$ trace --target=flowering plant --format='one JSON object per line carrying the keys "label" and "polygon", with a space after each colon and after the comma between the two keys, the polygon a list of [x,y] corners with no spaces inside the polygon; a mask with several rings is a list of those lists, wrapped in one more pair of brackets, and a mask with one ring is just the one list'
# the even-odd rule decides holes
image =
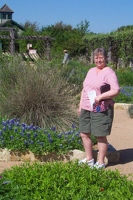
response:
{"label": "flowering plant", "polygon": [[69,131],[61,132],[56,131],[56,127],[48,128],[50,129],[42,128],[32,125],[28,125],[24,123],[20,123],[20,120],[19,120],[15,118],[12,119],[6,119],[8,120],[1,119],[0,126],[0,147],[2,148],[6,148],[10,150],[17,150],[25,152],[26,150],[31,151],[37,155],[42,155],[48,152],[55,152],[64,153],[69,151],[70,150],[76,149],[83,150],[80,134],[77,127],[73,124],[72,125]]}

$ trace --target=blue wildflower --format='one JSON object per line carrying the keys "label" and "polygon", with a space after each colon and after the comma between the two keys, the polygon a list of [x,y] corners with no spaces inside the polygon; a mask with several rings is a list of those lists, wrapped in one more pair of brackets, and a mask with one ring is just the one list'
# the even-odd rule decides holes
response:
{"label": "blue wildflower", "polygon": [[12,130],[12,126],[10,125],[8,125],[8,129],[11,130]]}
{"label": "blue wildflower", "polygon": [[24,145],[28,146],[28,143],[25,139],[24,144]]}
{"label": "blue wildflower", "polygon": [[29,127],[29,130],[33,130],[33,125],[32,123]]}
{"label": "blue wildflower", "polygon": [[47,136],[48,136],[49,139],[51,136],[49,132]]}
{"label": "blue wildflower", "polygon": [[72,128],[75,129],[77,127],[73,124],[72,123]]}
{"label": "blue wildflower", "polygon": [[7,119],[6,122],[6,124],[9,124],[9,119]]}
{"label": "blue wildflower", "polygon": [[14,132],[17,132],[19,130],[16,128],[14,128]]}
{"label": "blue wildflower", "polygon": [[14,118],[12,119],[10,119],[9,122],[10,125],[14,125]]}
{"label": "blue wildflower", "polygon": [[6,125],[6,123],[3,119],[2,123],[5,127]]}
{"label": "blue wildflower", "polygon": [[61,138],[62,136],[62,134],[58,134],[58,138]]}
{"label": "blue wildflower", "polygon": [[24,136],[24,133],[22,132],[19,133],[21,134],[19,135]]}
{"label": "blue wildflower", "polygon": [[31,140],[27,141],[31,144],[33,144],[35,143]]}
{"label": "blue wildflower", "polygon": [[80,132],[78,132],[74,135],[78,137],[80,136]]}
{"label": "blue wildflower", "polygon": [[81,140],[78,140],[78,143],[81,144]]}
{"label": "blue wildflower", "polygon": [[25,128],[26,126],[26,124],[22,123],[21,126]]}
{"label": "blue wildflower", "polygon": [[34,136],[35,139],[37,137],[37,133],[35,131]]}
{"label": "blue wildflower", "polygon": [[44,130],[44,134],[47,134],[47,130]]}
{"label": "blue wildflower", "polygon": [[42,146],[44,146],[44,142],[42,142],[38,143]]}
{"label": "blue wildflower", "polygon": [[23,134],[25,131],[24,127],[22,130]]}
{"label": "blue wildflower", "polygon": [[74,136],[70,139],[73,140],[74,140]]}
{"label": "blue wildflower", "polygon": [[30,138],[30,133],[27,133],[27,137]]}
{"label": "blue wildflower", "polygon": [[1,129],[4,131],[6,131],[6,126],[5,126]]}
{"label": "blue wildflower", "polygon": [[15,125],[18,126],[19,126],[19,122],[16,122]]}
{"label": "blue wildflower", "polygon": [[15,137],[11,135],[10,137],[10,141],[11,140]]}
{"label": "blue wildflower", "polygon": [[51,129],[52,131],[56,131],[56,127],[54,125]]}
{"label": "blue wildflower", "polygon": [[50,144],[51,143],[53,142],[53,141],[51,137],[49,139]]}

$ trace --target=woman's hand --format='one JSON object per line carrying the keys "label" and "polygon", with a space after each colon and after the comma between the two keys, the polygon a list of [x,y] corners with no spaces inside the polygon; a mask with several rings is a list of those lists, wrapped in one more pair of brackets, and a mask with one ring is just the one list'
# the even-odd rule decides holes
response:
{"label": "woman's hand", "polygon": [[77,113],[80,117],[81,110],[80,106],[77,111]]}
{"label": "woman's hand", "polygon": [[101,95],[99,95],[95,97],[95,103],[97,103],[98,104],[102,99]]}

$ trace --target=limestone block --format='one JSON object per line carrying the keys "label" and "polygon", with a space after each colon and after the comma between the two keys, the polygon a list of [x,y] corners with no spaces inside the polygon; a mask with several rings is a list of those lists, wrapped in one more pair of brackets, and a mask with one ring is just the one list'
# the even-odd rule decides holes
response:
{"label": "limestone block", "polygon": [[85,152],[84,152],[80,150],[74,149],[76,150],[71,151],[69,154],[70,157],[70,161],[81,160],[85,158],[86,156]]}
{"label": "limestone block", "polygon": [[52,153],[48,153],[44,155],[38,156],[40,155],[37,156],[36,154],[35,159],[42,162],[46,162],[61,161],[69,161],[70,159],[71,154],[72,156],[72,152],[69,153],[64,155],[63,154],[61,155],[55,152],[50,152]]}
{"label": "limestone block", "polygon": [[0,161],[10,161],[10,153],[6,148],[4,149],[0,148]]}
{"label": "limestone block", "polygon": [[31,152],[30,151],[25,154],[21,154],[21,161],[35,161],[36,160],[35,155]]}
{"label": "limestone block", "polygon": [[17,151],[11,151],[10,154],[10,161],[21,161],[21,153]]}
{"label": "limestone block", "polygon": [[33,153],[29,151],[25,152],[25,153],[18,151],[11,151],[10,154],[10,161],[35,161],[36,159]]}

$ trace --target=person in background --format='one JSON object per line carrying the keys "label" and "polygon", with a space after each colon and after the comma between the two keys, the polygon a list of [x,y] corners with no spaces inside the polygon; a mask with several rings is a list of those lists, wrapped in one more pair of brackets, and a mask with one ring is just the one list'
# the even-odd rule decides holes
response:
{"label": "person in background", "polygon": [[64,56],[62,64],[63,64],[63,66],[68,64],[69,60],[69,55],[67,50],[62,51],[64,52]]}
{"label": "person in background", "polygon": [[[79,129],[86,155],[85,159],[79,161],[79,164],[86,163],[93,168],[94,167],[99,168],[105,168],[105,164],[104,162],[108,147],[107,135],[110,135],[114,114],[114,103],[113,98],[119,94],[120,89],[117,77],[114,71],[109,67],[108,67],[106,63],[107,59],[107,54],[104,48],[97,48],[94,52],[94,59],[95,67],[91,68],[88,72],[83,83],[83,88],[81,94],[80,103],[78,113],[79,111]],[[94,160],[92,150],[92,141],[90,137],[91,134],[97,138],[98,150],[98,160],[94,165]],[[104,85],[109,84],[110,90],[106,91],[102,94],[100,90],[101,86],[106,86]]]}

